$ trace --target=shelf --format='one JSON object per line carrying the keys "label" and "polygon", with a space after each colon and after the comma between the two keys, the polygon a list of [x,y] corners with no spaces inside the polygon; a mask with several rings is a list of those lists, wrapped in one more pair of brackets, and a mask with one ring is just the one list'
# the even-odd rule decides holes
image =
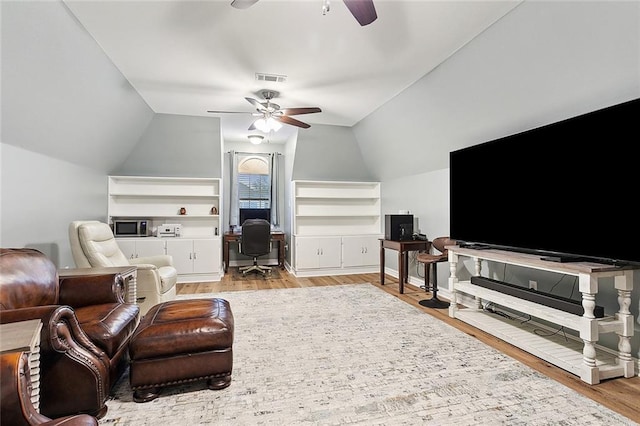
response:
{"label": "shelf", "polygon": [[[196,240],[203,238],[208,239],[215,238],[215,244],[219,246],[219,234],[223,232],[222,227],[223,220],[221,215],[223,198],[221,194],[222,186],[221,178],[131,176],[108,176],[108,205],[107,220],[111,223],[115,218],[138,219],[147,219],[154,233],[165,223],[178,223],[182,225],[182,237],[171,241],[182,241],[186,238]],[[179,281],[186,276],[191,280],[220,279],[219,273],[203,275],[194,269],[192,273],[180,272]],[[218,271],[221,263],[219,251],[210,256],[205,265],[212,271]],[[165,236],[161,242],[165,243],[171,240]],[[186,209],[186,214],[179,214],[182,209]],[[144,241],[151,241],[148,236]]]}
{"label": "shelf", "polygon": [[[537,255],[491,249],[481,250],[453,246],[449,248],[450,271],[449,286],[453,301],[459,302],[458,293],[464,293],[475,297],[474,308],[460,308],[456,302],[449,305],[449,316],[466,322],[576,375],[589,384],[597,384],[602,380],[617,377],[634,377],[635,364],[630,353],[630,340],[634,330],[634,319],[628,309],[631,303],[631,292],[633,288],[633,271],[627,267],[623,268],[587,262],[566,264],[541,260]],[[474,260],[476,270],[474,275],[481,275],[483,261],[498,262],[527,268],[577,276],[584,307],[594,305],[597,296],[601,278],[614,278],[606,282],[611,283],[617,291],[619,310],[615,315],[597,319],[566,312],[473,284],[469,281],[458,281],[456,276],[457,266],[460,257],[468,257]],[[488,301],[509,311],[519,312],[563,328],[576,331],[580,338],[572,336],[565,340],[563,335],[541,336],[534,331],[540,328],[551,329],[531,321],[522,322],[505,319],[480,309],[482,304]],[[619,340],[618,352],[597,346],[599,338],[605,333],[617,334]]]}
{"label": "shelf", "polygon": [[171,198],[190,199],[188,198],[200,199],[202,198],[214,200],[220,197],[217,195],[213,195],[191,194],[149,194],[127,193],[113,193],[113,191],[110,195],[111,197],[132,198]]}
{"label": "shelf", "polygon": [[379,214],[371,214],[367,213],[359,214],[354,214],[296,214],[295,216],[299,218],[311,218],[315,217],[320,218],[324,217],[329,218],[333,217],[336,218],[346,218],[369,217],[379,217]]}
{"label": "shelf", "polygon": [[362,199],[363,200],[378,200],[380,196],[350,196],[346,195],[340,196],[323,196],[317,195],[319,196],[297,196],[296,198],[300,200],[333,200],[331,199],[340,200],[351,200],[353,199],[358,200]]}
{"label": "shelf", "polygon": [[[523,323],[517,320],[513,320],[479,310],[471,309],[461,309],[456,312],[456,318],[501,339],[578,376],[582,374],[583,348],[583,341],[569,335],[566,337],[560,332],[553,335],[554,331],[549,328],[531,321]],[[601,349],[596,349],[596,365],[599,370],[602,379],[610,377],[623,376],[623,370],[617,363],[617,357]],[[540,335],[535,330],[540,330],[544,333],[552,335]]]}
{"label": "shelf", "polygon": [[[379,244],[378,237],[381,233],[382,222],[381,215],[380,182],[330,181],[293,181],[292,191],[293,195],[292,256],[293,271],[297,274],[301,273],[307,276],[314,274],[357,273],[376,270],[379,260]],[[325,248],[322,258],[318,260],[314,244],[319,244],[327,239],[340,242],[335,246]],[[326,262],[326,258],[331,258],[333,263]],[[343,237],[349,237],[345,245]]]}
{"label": "shelf", "polygon": [[582,317],[580,316],[542,305],[522,299],[519,299],[497,291],[474,285],[467,281],[461,281],[456,284],[456,291],[460,291],[509,308],[550,322],[561,324],[570,329],[579,331],[582,321]]}

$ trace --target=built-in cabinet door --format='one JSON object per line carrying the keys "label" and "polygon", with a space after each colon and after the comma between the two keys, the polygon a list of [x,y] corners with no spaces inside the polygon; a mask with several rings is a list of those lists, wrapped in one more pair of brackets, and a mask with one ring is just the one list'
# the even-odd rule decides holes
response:
{"label": "built-in cabinet door", "polygon": [[319,250],[317,240],[316,238],[308,237],[296,237],[296,269],[306,269],[317,268],[319,264]]}
{"label": "built-in cabinet door", "polygon": [[193,273],[208,273],[219,272],[220,268],[220,256],[221,244],[219,239],[195,239],[193,242],[193,251],[194,255],[193,262]]}
{"label": "built-in cabinet door", "polygon": [[186,274],[193,273],[193,240],[189,239],[172,239],[166,241],[166,246],[167,254],[172,256],[173,260],[173,264],[176,269],[178,274]]}
{"label": "built-in cabinet door", "polygon": [[343,259],[342,257],[343,267],[352,267],[378,265],[379,261],[379,241],[377,237],[371,236],[346,236],[342,238]]}
{"label": "built-in cabinet door", "polygon": [[141,238],[136,241],[136,257],[147,257],[161,255],[165,255],[165,242],[162,240],[154,238]]}
{"label": "built-in cabinet door", "polygon": [[319,250],[319,267],[324,268],[341,268],[341,237],[320,237],[318,242]]}
{"label": "built-in cabinet door", "polygon": [[165,250],[164,241],[156,238],[126,238],[128,239],[117,238],[116,241],[120,249],[127,259],[133,259],[141,257],[145,257],[161,255],[165,255]]}
{"label": "built-in cabinet door", "polygon": [[173,255],[173,262],[179,274],[204,273],[210,273],[219,272],[220,268],[220,239],[176,239],[166,239],[167,254]]}
{"label": "built-in cabinet door", "polygon": [[340,237],[298,237],[296,240],[296,269],[339,268],[341,264],[341,241]]}
{"label": "built-in cabinet door", "polygon": [[127,239],[117,238],[116,241],[120,249],[124,255],[128,259],[134,259],[136,256],[136,244],[135,240],[131,239]]}

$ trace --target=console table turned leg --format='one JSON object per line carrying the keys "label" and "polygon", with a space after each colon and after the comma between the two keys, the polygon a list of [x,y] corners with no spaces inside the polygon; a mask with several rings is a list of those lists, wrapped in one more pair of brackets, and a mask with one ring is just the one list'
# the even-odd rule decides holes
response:
{"label": "console table turned leg", "polygon": [[618,347],[618,362],[623,367],[624,377],[628,378],[635,376],[635,362],[631,354],[631,337],[633,334],[634,325],[633,317],[630,311],[632,286],[633,286],[633,271],[627,271],[624,275],[614,277],[614,287],[617,289],[618,297],[619,310],[615,317],[623,323],[623,331],[618,334],[619,338]]}
{"label": "console table turned leg", "polygon": [[[474,258],[475,275],[477,276],[481,276],[482,272],[482,259],[478,258]],[[482,308],[482,300],[479,296],[475,296],[475,309],[481,310]]]}
{"label": "console table turned leg", "polygon": [[583,371],[581,375],[581,379],[589,384],[597,384],[600,382],[599,375],[599,370],[596,364],[596,351],[595,347],[594,342],[587,340],[583,340],[584,344],[583,351]]}
{"label": "console table turned leg", "polygon": [[448,254],[448,259],[450,271],[449,279],[448,279],[450,294],[451,292],[451,299],[449,307],[449,317],[454,318],[456,317],[457,303],[456,285],[458,281],[457,273],[457,269],[458,255],[449,251]]}

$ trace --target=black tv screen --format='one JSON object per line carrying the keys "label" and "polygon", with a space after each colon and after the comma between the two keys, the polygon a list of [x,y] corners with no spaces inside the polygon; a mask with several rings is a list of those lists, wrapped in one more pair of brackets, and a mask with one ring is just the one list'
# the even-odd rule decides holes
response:
{"label": "black tv screen", "polygon": [[638,155],[640,140],[640,98],[620,104],[523,132],[455,151],[450,152],[450,237],[464,244],[475,244],[554,257],[561,261],[567,259],[626,264],[640,264],[640,210],[636,206],[640,198],[640,159]]}

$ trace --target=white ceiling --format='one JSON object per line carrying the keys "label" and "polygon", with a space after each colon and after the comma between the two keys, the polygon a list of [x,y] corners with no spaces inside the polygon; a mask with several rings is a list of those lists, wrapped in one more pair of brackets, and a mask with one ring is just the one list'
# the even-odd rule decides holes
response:
{"label": "white ceiling", "polygon": [[[117,0],[106,1],[64,0],[67,6],[147,103],[157,113],[221,117],[223,137],[237,141],[245,141],[255,108],[243,98],[250,97],[261,100],[260,89],[277,90],[281,95],[274,101],[282,107],[319,106],[323,112],[293,117],[308,123],[352,126],[429,72],[521,2],[512,0],[486,1],[374,0],[379,19],[362,28],[340,0],[331,0],[329,13],[322,15],[323,0],[261,0],[248,9],[240,10],[230,6],[231,0],[192,1],[188,0],[137,1]],[[271,142],[282,142],[296,131],[297,127],[285,125],[280,131],[270,136]],[[255,73],[286,75],[285,83],[260,82],[256,80]],[[248,114],[208,114],[207,110],[238,111]]]}

